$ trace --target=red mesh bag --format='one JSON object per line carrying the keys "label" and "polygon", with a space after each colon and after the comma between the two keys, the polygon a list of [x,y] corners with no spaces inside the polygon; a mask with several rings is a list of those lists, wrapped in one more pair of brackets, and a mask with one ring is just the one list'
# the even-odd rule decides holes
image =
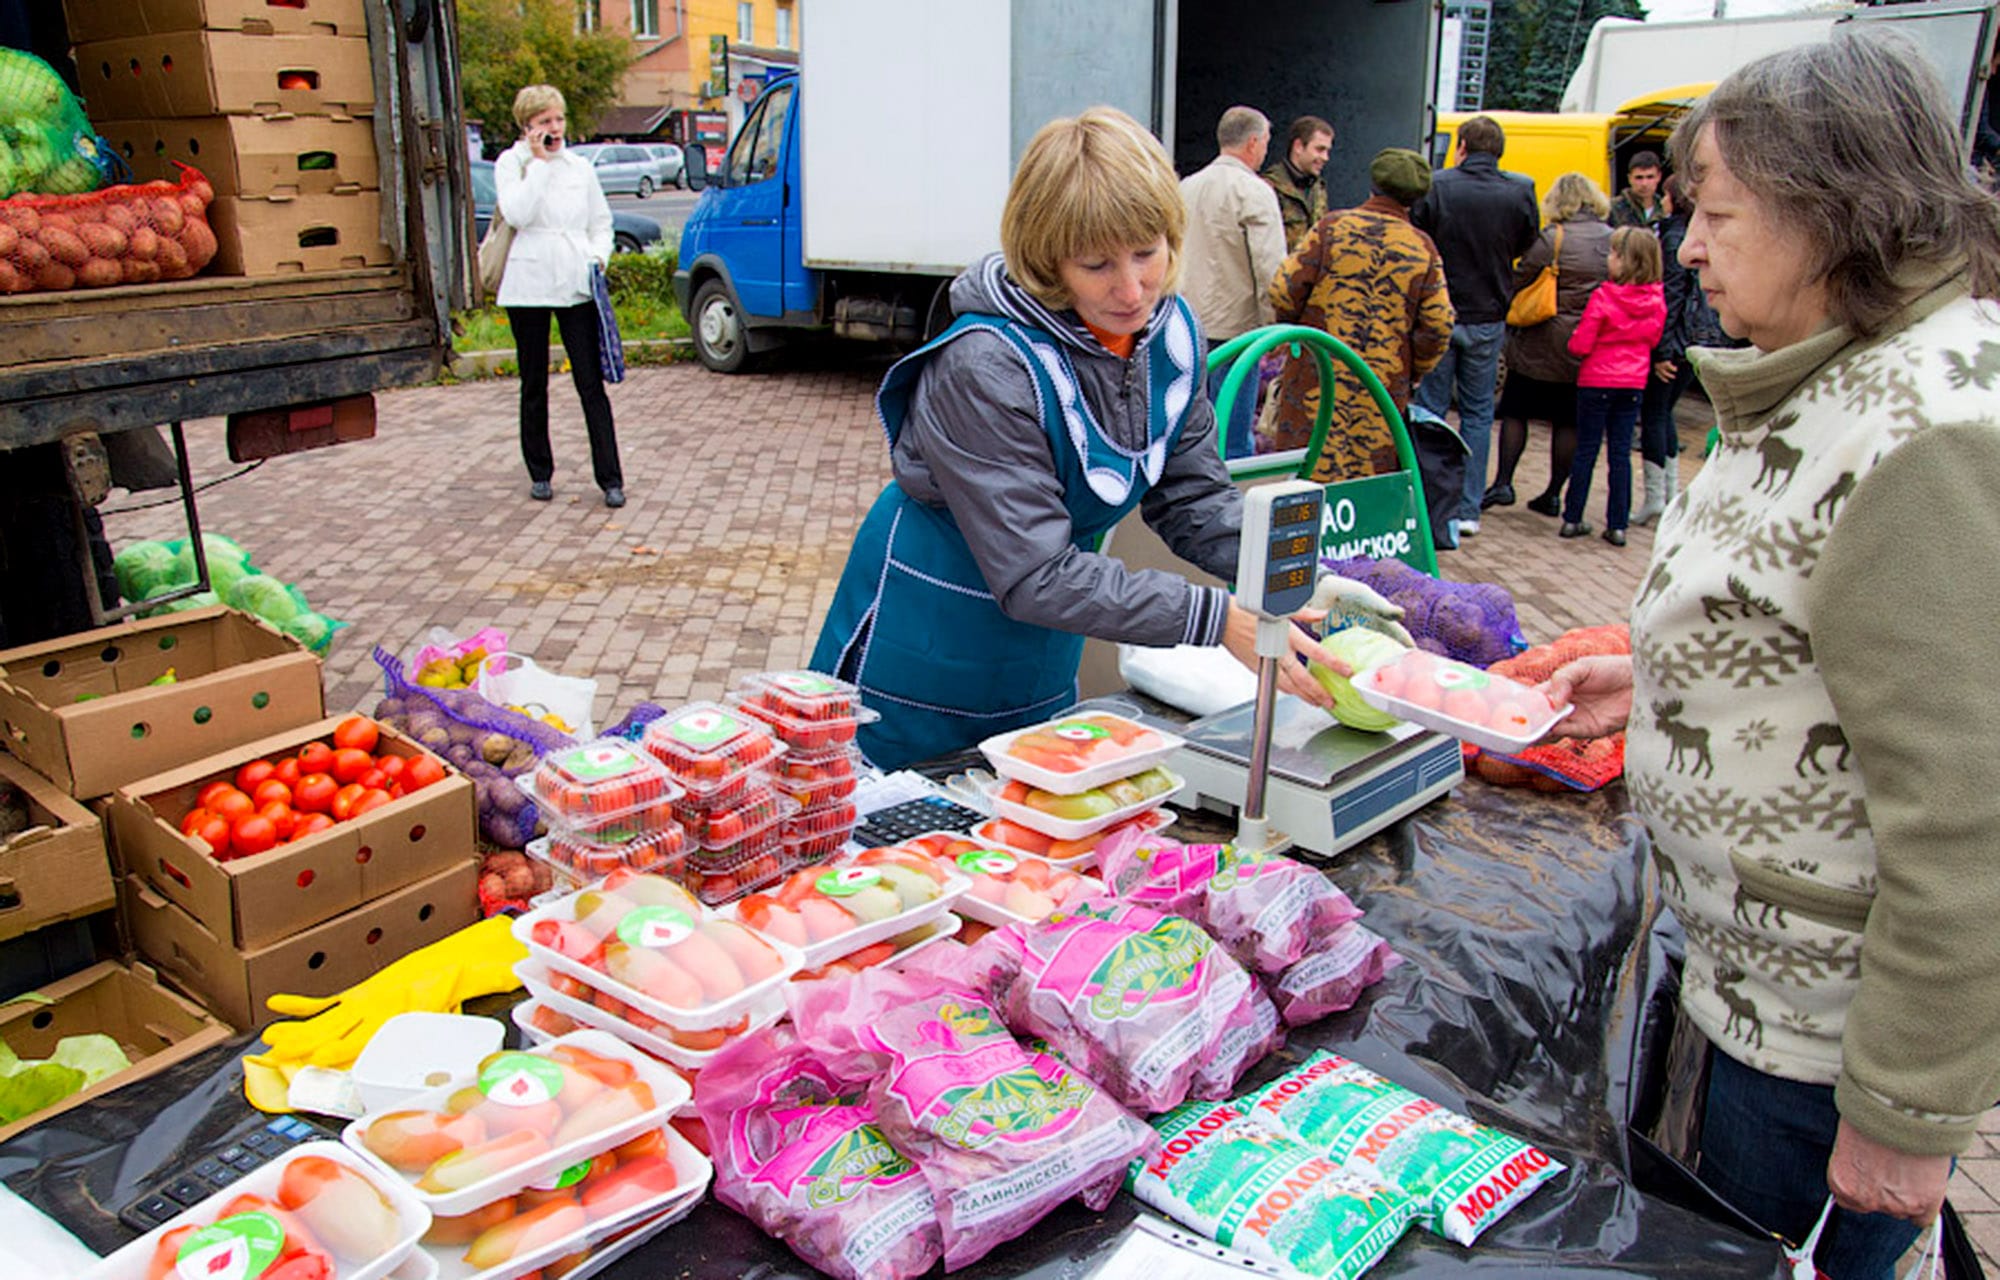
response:
{"label": "red mesh bag", "polygon": [[215,193],[201,172],[182,164],[180,181],[114,186],[86,194],[66,196],[22,195],[0,202],[0,293],[10,294],[149,283],[190,277],[209,265],[219,246],[206,214]]}
{"label": "red mesh bag", "polygon": [[[1622,775],[1626,735],[1620,733],[1596,739],[1566,738],[1511,754],[1492,753],[1469,745],[1463,747],[1467,768],[1487,781],[1504,786],[1523,786],[1549,792],[1597,790]],[[1574,629],[1549,644],[1534,646],[1516,656],[1493,664],[1489,670],[1532,685],[1542,682],[1562,666],[1580,657],[1631,653],[1629,631],[1623,624]]]}

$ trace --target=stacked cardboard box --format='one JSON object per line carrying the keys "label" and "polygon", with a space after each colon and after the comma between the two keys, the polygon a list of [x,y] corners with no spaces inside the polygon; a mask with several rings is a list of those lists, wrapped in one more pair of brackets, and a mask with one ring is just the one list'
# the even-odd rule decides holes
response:
{"label": "stacked cardboard box", "polygon": [[374,74],[362,0],[64,0],[86,104],[94,126],[131,165],[138,180],[178,179],[177,161],[200,169],[216,190],[209,216],[218,239],[216,273],[255,276],[345,269],[390,263],[392,256],[381,232],[380,171],[373,128]]}

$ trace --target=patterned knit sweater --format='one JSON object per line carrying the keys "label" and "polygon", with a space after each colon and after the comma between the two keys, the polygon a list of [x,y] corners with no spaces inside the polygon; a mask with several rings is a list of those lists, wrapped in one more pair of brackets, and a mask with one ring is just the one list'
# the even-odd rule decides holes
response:
{"label": "patterned knit sweater", "polygon": [[1967,1146],[1979,1115],[2000,1098],[2000,698],[1993,627],[2000,603],[2000,306],[1972,300],[1960,274],[1922,294],[1873,341],[1836,327],[1778,352],[1693,350],[1721,424],[1721,446],[1661,523],[1654,561],[1632,609],[1635,690],[1626,768],[1633,800],[1652,832],[1663,891],[1688,933],[1683,1005],[1718,1048],[1756,1069],[1788,1079],[1834,1085],[1842,1116],[1872,1138],[1913,1154],[1952,1154]]}

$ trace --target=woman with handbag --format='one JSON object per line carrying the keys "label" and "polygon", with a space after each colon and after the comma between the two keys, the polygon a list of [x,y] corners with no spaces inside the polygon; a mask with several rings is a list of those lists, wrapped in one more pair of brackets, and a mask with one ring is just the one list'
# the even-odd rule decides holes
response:
{"label": "woman with handbag", "polygon": [[1568,343],[1596,286],[1607,278],[1611,230],[1605,220],[1610,201],[1588,176],[1574,172],[1559,176],[1542,202],[1543,232],[1515,267],[1515,302],[1509,313],[1504,385],[1497,414],[1502,423],[1496,478],[1485,494],[1481,508],[1511,505],[1517,500],[1511,479],[1527,441],[1529,421],[1546,422],[1550,428],[1550,478],[1547,490],[1527,504],[1532,511],[1552,517],[1560,516],[1562,490],[1570,472],[1576,441],[1576,386],[1582,360],[1569,352]]}
{"label": "woman with handbag", "polygon": [[496,299],[507,311],[516,346],[520,379],[520,439],[535,501],[553,498],[547,391],[550,318],[555,318],[582,406],[591,448],[594,477],[608,508],[626,504],[612,413],[600,362],[603,335],[592,277],[608,260],[613,246],[612,215],[592,167],[565,148],[565,102],[560,92],[550,85],[529,85],[518,91],[512,110],[522,136],[497,160],[495,221],[514,229]]}

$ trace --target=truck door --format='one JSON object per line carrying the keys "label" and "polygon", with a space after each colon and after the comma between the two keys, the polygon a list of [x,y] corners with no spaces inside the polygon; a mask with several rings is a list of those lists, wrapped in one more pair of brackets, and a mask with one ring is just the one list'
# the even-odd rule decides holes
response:
{"label": "truck door", "polygon": [[725,171],[726,201],[712,222],[712,248],[729,266],[739,302],[748,315],[774,318],[784,313],[783,288],[788,268],[786,224],[793,221],[789,253],[795,263],[799,242],[794,218],[789,217],[787,172],[795,172],[786,147],[797,81],[784,80],[770,88],[752,109],[728,154]]}

